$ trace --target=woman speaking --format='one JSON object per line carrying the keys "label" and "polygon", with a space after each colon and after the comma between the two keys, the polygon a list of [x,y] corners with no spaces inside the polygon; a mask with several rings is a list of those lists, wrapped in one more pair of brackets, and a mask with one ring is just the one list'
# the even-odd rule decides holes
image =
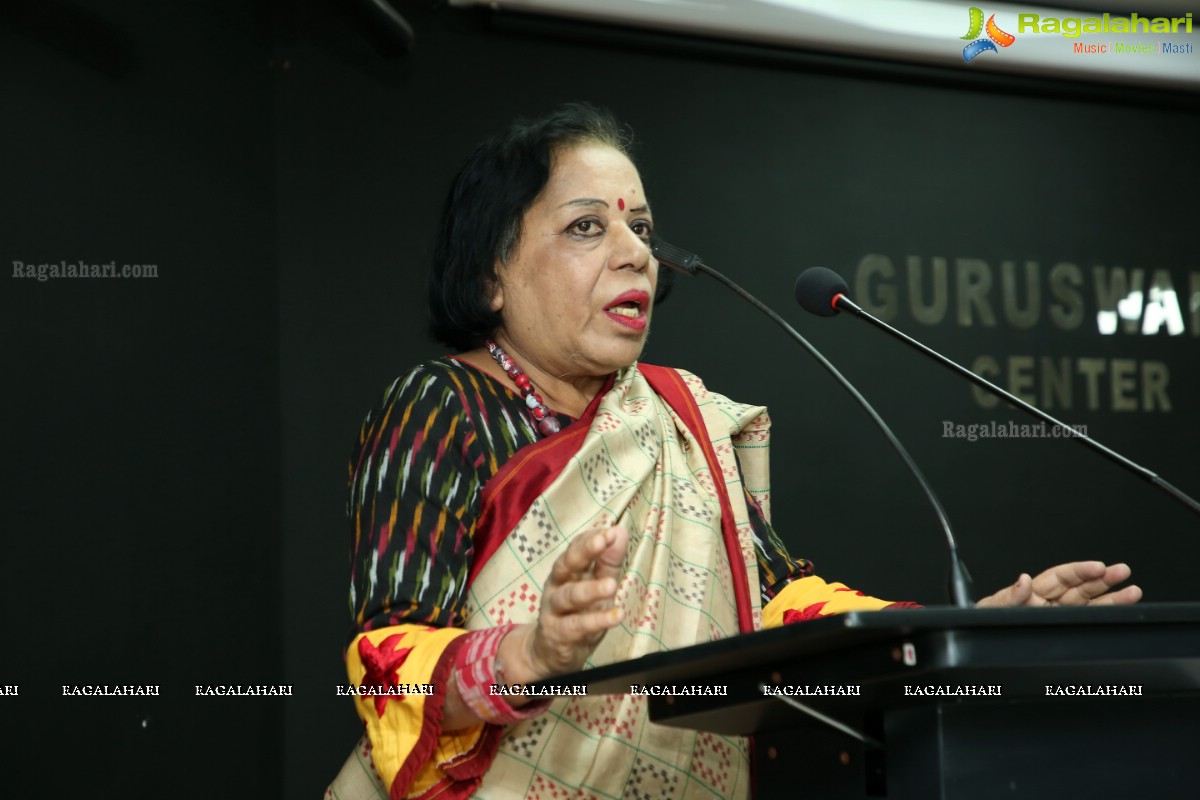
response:
{"label": "woman speaking", "polygon": [[[354,697],[367,733],[329,790],[330,797],[603,797],[742,798],[750,795],[749,751],[745,739],[657,726],[648,721],[646,698],[633,695],[564,697],[549,701],[493,694],[492,686],[518,684],[826,614],[896,605],[815,577],[808,561],[791,558],[769,523],[766,411],[710,393],[693,374],[638,363],[661,287],[658,265],[650,252],[654,218],[620,125],[609,115],[587,105],[571,103],[537,120],[517,122],[476,149],[454,182],[440,224],[431,275],[430,305],[433,335],[458,353],[420,365],[396,380],[364,423],[350,466],[351,590],[355,635],[346,652],[350,683],[375,690]],[[1127,566],[1082,561],[1021,578],[980,605],[1127,603],[1141,598],[1136,586],[1108,592],[1130,575]]]}

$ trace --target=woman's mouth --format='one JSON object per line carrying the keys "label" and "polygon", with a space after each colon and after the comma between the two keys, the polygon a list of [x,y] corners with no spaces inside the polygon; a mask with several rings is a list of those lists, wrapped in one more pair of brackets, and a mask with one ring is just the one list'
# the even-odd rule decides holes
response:
{"label": "woman's mouth", "polygon": [[649,294],[643,291],[633,290],[621,294],[608,304],[603,310],[610,319],[617,323],[634,330],[640,331],[645,329],[647,322],[646,311],[649,305],[650,299]]}

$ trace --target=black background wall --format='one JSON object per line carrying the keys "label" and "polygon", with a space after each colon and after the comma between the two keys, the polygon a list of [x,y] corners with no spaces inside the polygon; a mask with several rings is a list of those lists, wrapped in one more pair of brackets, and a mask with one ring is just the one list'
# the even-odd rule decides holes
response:
{"label": "black background wall", "polygon": [[[807,318],[791,302],[791,282],[803,267],[823,263],[855,281],[885,256],[896,277],[870,279],[867,298],[880,306],[895,287],[893,322],[964,363],[989,355],[1038,401],[1047,390],[1040,359],[1068,359],[1070,404],[1054,393],[1054,412],[1197,494],[1196,446],[1200,437],[1200,263],[1195,242],[1195,148],[1200,126],[1196,97],[914,69],[493,17],[416,2],[401,5],[417,32],[416,48],[402,56],[355,3],[154,2],[10,2],[1,13],[0,70],[5,112],[0,251],[6,273],[15,261],[156,264],[157,279],[40,281],[5,277],[1,287],[5,413],[0,685],[19,685],[19,696],[0,697],[0,726],[20,745],[0,758],[18,787],[131,796],[316,797],[359,735],[350,702],[335,696],[346,634],[344,465],[361,419],[396,373],[443,350],[424,337],[424,277],[433,225],[449,180],[473,143],[517,114],[535,114],[569,98],[605,104],[630,124],[660,230],[770,301],[847,373],[895,427],[942,496],[980,588],[996,589],[1022,572],[1081,557],[1130,561],[1149,601],[1196,601],[1197,522],[1180,507],[1068,441],[945,439],[944,423],[1024,422],[1007,409],[982,408],[962,383],[851,320]],[[773,409],[775,522],[794,551],[814,559],[821,573],[889,598],[943,602],[944,561],[932,515],[862,413],[768,323],[709,281],[683,281],[658,313],[646,360],[692,368],[717,390]],[[1181,309],[1183,332],[1100,334],[1098,319],[1114,269],[1168,272]],[[909,308],[909,258],[931,299],[936,259],[947,259],[947,313],[924,323]],[[982,261],[995,286],[984,296],[996,319],[957,301],[962,259]],[[195,683],[291,684],[288,699],[195,698]],[[62,684],[160,684],[160,698],[64,698]],[[1027,261],[1041,301],[1027,328],[1004,314],[1004,262],[1015,264],[1017,308],[1028,306]],[[1061,262],[1080,268],[1076,324],[1060,327],[1050,307],[1072,311],[1049,277]],[[1166,368],[1169,411],[1141,383]]]}

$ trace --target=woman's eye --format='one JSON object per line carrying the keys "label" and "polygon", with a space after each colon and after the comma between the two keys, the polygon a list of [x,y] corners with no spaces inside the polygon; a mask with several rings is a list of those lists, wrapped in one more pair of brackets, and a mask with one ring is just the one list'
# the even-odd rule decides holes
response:
{"label": "woman's eye", "polygon": [[583,219],[575,222],[569,227],[568,231],[575,235],[583,237],[592,237],[600,235],[603,231],[600,225],[595,219]]}
{"label": "woman's eye", "polygon": [[652,226],[648,221],[642,220],[638,220],[631,224],[631,228],[637,236],[645,240],[650,240],[652,233]]}

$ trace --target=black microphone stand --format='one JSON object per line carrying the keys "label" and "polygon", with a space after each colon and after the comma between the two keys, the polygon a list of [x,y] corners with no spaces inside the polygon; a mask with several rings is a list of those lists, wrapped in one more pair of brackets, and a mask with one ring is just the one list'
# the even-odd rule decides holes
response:
{"label": "black microphone stand", "polygon": [[1058,419],[974,373],[865,311],[840,292],[831,299],[833,308],[843,309],[892,335],[910,347],[931,358],[941,365],[1041,421],[1064,431],[1066,438],[1074,439],[1096,452],[1164,491],[1194,512],[1200,514],[1200,503],[1153,472],[1069,426]]}

